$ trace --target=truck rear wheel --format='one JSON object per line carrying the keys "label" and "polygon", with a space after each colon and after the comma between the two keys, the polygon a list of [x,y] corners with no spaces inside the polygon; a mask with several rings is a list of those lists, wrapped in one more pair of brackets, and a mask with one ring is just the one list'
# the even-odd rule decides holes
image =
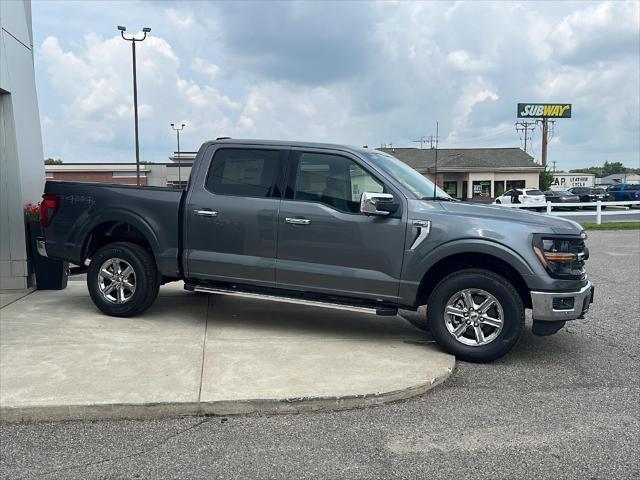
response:
{"label": "truck rear wheel", "polygon": [[130,317],[141,313],[150,307],[157,297],[160,283],[154,259],[148,251],[136,244],[127,242],[117,242],[102,247],[93,255],[87,273],[87,283],[90,295],[94,303],[100,310],[108,315],[120,317]]}
{"label": "truck rear wheel", "polygon": [[473,362],[489,362],[506,354],[517,343],[524,326],[524,307],[521,297],[511,284],[502,277],[488,270],[476,269],[466,269],[451,274],[438,283],[428,299],[427,315],[432,334],[440,346],[461,360]]}

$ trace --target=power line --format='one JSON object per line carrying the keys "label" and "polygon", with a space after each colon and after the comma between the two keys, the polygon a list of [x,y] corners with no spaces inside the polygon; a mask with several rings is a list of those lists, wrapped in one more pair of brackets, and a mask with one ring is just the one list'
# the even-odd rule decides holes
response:
{"label": "power line", "polygon": [[423,149],[424,142],[425,144],[427,140],[427,137],[423,136],[421,136],[419,140],[413,140],[413,143],[420,143],[420,149]]}
{"label": "power line", "polygon": [[524,132],[524,152],[527,153],[527,144],[530,138],[529,130],[533,131],[535,127],[536,123],[534,122],[529,122],[524,121],[520,122],[516,122],[514,125],[517,133]]}

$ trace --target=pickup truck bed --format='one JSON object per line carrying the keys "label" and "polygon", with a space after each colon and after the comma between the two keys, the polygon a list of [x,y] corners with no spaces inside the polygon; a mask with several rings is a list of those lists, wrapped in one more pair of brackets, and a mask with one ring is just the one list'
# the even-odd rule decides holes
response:
{"label": "pickup truck bed", "polygon": [[47,181],[45,188],[45,195],[59,195],[61,200],[59,210],[55,216],[55,220],[47,231],[46,240],[47,256],[63,258],[79,265],[83,264],[88,252],[94,251],[104,244],[125,239],[129,241],[133,238],[142,238],[146,240],[154,252],[158,269],[165,278],[180,278],[181,264],[179,256],[180,238],[180,211],[184,191],[158,187],[143,187],[98,183]]}

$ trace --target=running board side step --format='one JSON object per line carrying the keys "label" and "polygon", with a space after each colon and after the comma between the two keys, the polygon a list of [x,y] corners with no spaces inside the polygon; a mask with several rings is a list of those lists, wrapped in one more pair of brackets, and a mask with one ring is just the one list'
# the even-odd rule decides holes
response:
{"label": "running board side step", "polygon": [[381,315],[386,316],[393,316],[397,314],[397,308],[384,306],[377,307],[373,306],[365,306],[326,302],[301,298],[251,292],[203,286],[185,284],[185,289],[197,292],[217,294],[278,302],[295,304],[355,312]]}

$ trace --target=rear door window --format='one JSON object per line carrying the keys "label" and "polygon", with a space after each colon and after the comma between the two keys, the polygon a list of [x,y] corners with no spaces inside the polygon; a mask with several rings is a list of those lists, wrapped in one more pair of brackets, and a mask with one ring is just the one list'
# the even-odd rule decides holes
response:
{"label": "rear door window", "polygon": [[207,175],[206,185],[207,190],[215,194],[252,197],[268,197],[281,196],[277,187],[277,182],[282,168],[284,152],[280,150],[228,148],[216,151]]}

